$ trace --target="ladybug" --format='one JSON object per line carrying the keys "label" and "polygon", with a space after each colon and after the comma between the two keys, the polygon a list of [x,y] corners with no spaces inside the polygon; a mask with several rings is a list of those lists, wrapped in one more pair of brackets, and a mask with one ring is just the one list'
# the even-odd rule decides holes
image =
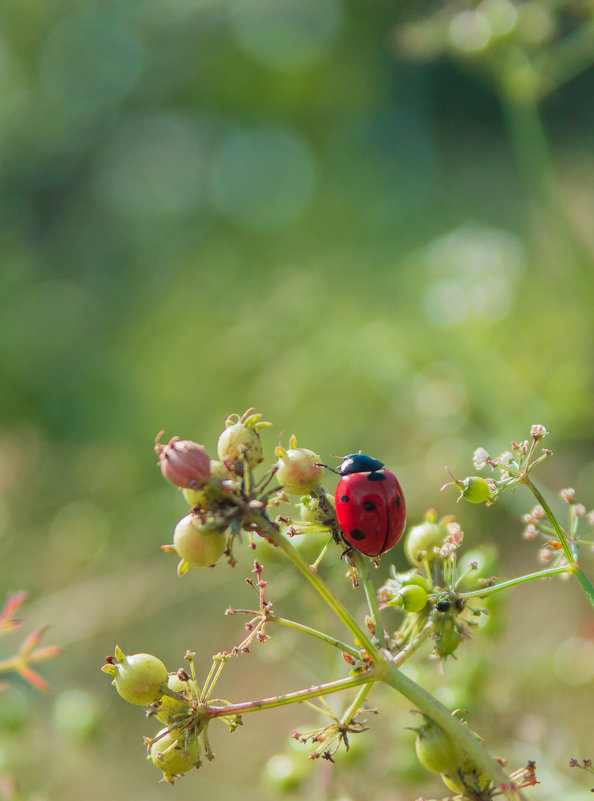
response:
{"label": "ladybug", "polygon": [[395,475],[385,468],[381,461],[361,453],[356,453],[345,456],[337,472],[342,476],[337,486],[335,496],[336,514],[343,536],[350,546],[368,556],[377,556],[391,549],[402,536],[406,517],[406,505],[401,487]]}

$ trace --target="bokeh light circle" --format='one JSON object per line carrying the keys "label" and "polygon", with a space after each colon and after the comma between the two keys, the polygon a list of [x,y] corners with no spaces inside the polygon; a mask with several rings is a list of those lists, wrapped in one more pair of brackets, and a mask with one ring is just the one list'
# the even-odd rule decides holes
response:
{"label": "bokeh light circle", "polygon": [[271,126],[263,126],[247,130],[234,130],[227,135],[214,157],[211,172],[211,192],[213,205],[224,215],[252,230],[260,231],[273,230],[296,220],[303,214],[313,195],[316,181],[316,169],[313,157],[305,141],[296,133],[288,129]]}

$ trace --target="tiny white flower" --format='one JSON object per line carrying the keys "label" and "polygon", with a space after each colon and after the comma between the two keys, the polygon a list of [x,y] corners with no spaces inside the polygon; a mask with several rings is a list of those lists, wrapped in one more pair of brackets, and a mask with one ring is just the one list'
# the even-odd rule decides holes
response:
{"label": "tiny white flower", "polygon": [[475,450],[473,457],[473,464],[477,469],[481,469],[485,467],[489,458],[488,452],[484,448],[480,447]]}

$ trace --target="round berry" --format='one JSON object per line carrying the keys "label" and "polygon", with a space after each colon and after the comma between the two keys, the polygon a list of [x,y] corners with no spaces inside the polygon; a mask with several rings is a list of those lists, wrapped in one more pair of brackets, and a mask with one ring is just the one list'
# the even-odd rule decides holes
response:
{"label": "round berry", "polygon": [[304,782],[307,776],[307,763],[302,757],[295,754],[276,754],[268,760],[264,767],[263,774],[263,779],[274,792],[285,794],[295,792]]}
{"label": "round berry", "polygon": [[397,574],[397,579],[403,587],[411,585],[416,585],[424,589],[428,593],[430,592],[431,588],[427,578],[414,570],[401,574]]}
{"label": "round berry", "polygon": [[263,461],[263,450],[259,434],[252,428],[238,422],[227,427],[220,435],[217,444],[217,452],[220,460],[232,468],[239,471],[245,459],[249,467],[253,468]]}
{"label": "round berry", "polygon": [[178,555],[191,566],[202,567],[208,567],[214,565],[226,550],[226,538],[224,530],[206,524],[200,515],[190,513],[182,518],[175,527],[173,540],[173,544]]}
{"label": "round berry", "polygon": [[213,499],[221,493],[221,485],[223,481],[229,479],[230,475],[226,467],[221,461],[215,460],[210,460],[210,473],[209,480],[201,487],[197,489],[183,488],[183,494],[185,499],[192,508],[207,508]]}
{"label": "round berry", "polygon": [[416,584],[411,584],[404,587],[399,594],[402,602],[402,607],[404,611],[413,613],[421,611],[426,606],[428,598],[427,592],[420,586]]}
{"label": "round berry", "polygon": [[442,545],[447,532],[440,524],[434,522],[426,521],[409,530],[405,543],[404,548],[407,557],[413,565],[420,566],[423,562],[423,558],[432,561],[435,557],[433,549]]}
{"label": "round berry", "polygon": [[320,464],[320,456],[309,449],[297,448],[286,450],[280,446],[277,450],[278,459],[276,477],[281,486],[289,493],[297,495],[303,495],[320,488],[324,474],[324,469]]}
{"label": "round berry", "polygon": [[445,622],[438,632],[436,640],[436,651],[439,657],[444,659],[451,655],[456,651],[460,644],[461,638],[454,622],[450,619]]}
{"label": "round berry", "polygon": [[465,795],[469,791],[480,795],[490,783],[489,777],[480,771],[472,760],[466,759],[462,765],[453,769],[447,770],[442,773],[442,780],[451,791]]}
{"label": "round berry", "polygon": [[150,747],[149,753],[147,758],[167,776],[184,774],[200,761],[201,748],[199,738],[194,734],[182,734],[176,729],[163,729]]}
{"label": "round berry", "polygon": [[171,723],[170,719],[172,715],[176,715],[189,710],[190,699],[188,682],[180,679],[176,672],[168,676],[167,683],[167,688],[172,691],[181,694],[185,696],[185,700],[174,698],[164,694],[161,699],[155,717],[160,721],[164,723]]}
{"label": "round berry", "polygon": [[[161,660],[150,654],[142,653],[126,656],[121,652],[122,659],[118,659],[118,664],[113,666],[118,670],[114,680],[116,689],[120,696],[128,702],[137,705],[146,705],[156,701],[161,698],[164,686],[167,681],[168,674],[167,669]],[[119,649],[115,649],[117,654]]]}
{"label": "round berry", "polygon": [[429,719],[425,718],[425,722],[417,731],[417,738],[415,742],[415,748],[419,761],[427,770],[437,773],[447,773],[456,769],[461,760],[462,754],[461,750],[455,741],[447,734],[445,730]]}
{"label": "round berry", "polygon": [[495,484],[480,476],[472,476],[464,479],[461,483],[462,485],[460,498],[472,503],[483,503],[492,500],[494,496]]}

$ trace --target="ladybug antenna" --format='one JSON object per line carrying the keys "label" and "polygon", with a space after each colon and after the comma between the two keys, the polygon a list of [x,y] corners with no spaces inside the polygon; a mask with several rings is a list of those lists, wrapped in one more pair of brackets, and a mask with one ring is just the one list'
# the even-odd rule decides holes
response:
{"label": "ladybug antenna", "polygon": [[325,464],[319,463],[318,463],[314,466],[318,467],[322,467],[336,474],[341,475],[341,473],[336,469],[332,467]]}

